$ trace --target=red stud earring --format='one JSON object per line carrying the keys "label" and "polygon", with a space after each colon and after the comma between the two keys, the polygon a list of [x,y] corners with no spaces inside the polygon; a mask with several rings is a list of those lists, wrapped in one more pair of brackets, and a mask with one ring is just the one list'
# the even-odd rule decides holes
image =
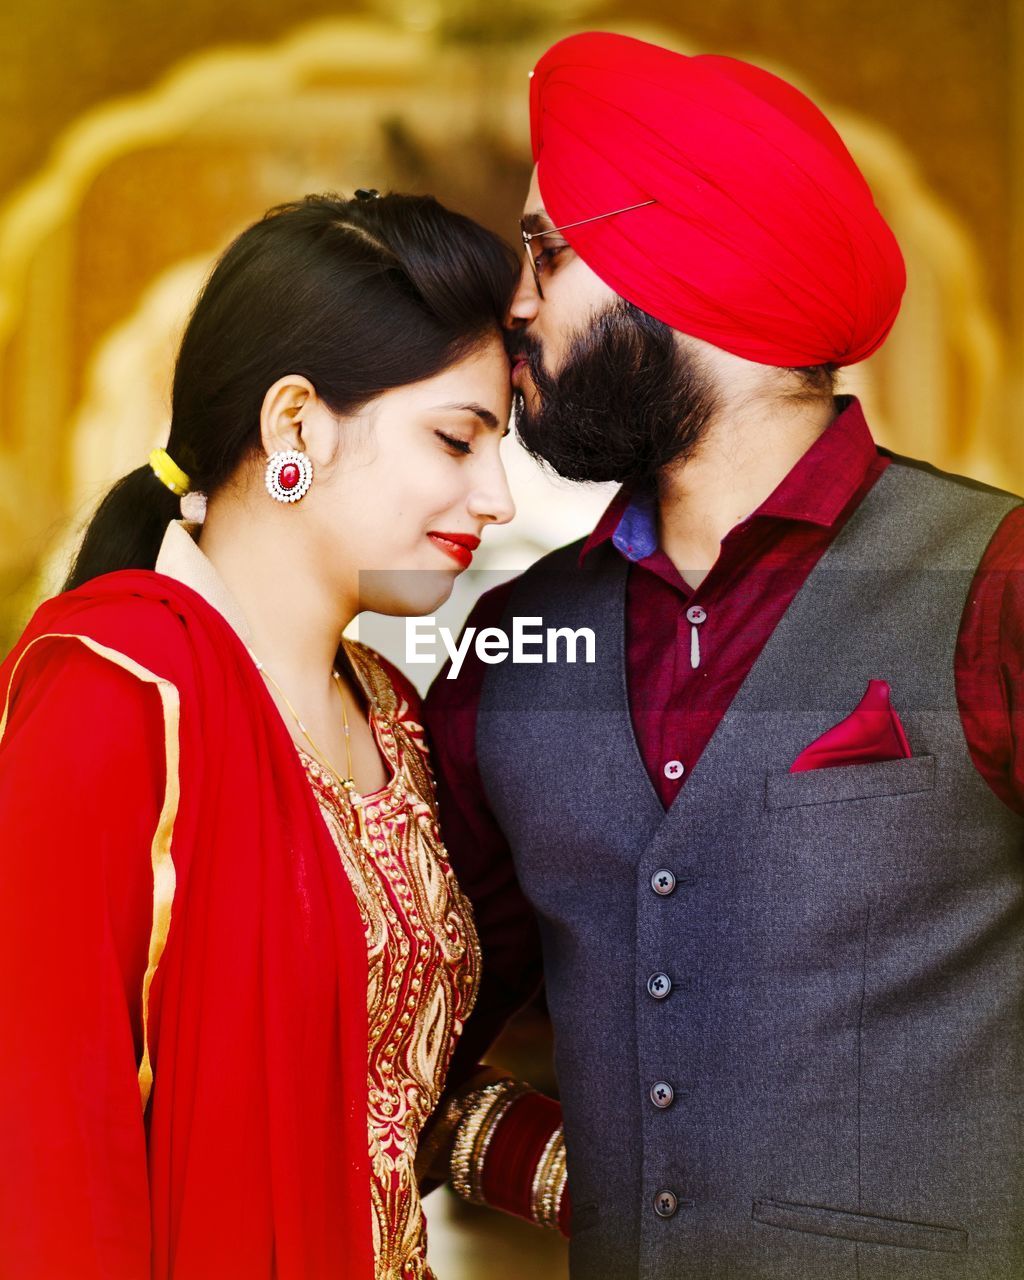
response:
{"label": "red stud earring", "polygon": [[306,454],[290,450],[275,452],[269,457],[265,474],[265,481],[268,492],[274,499],[281,502],[292,503],[299,501],[309,490],[313,477],[312,463]]}

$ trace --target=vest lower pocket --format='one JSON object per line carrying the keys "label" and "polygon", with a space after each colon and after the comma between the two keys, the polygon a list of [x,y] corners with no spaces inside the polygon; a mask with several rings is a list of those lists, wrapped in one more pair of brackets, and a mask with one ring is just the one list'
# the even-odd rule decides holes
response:
{"label": "vest lower pocket", "polygon": [[913,1249],[947,1252],[967,1252],[969,1233],[959,1228],[931,1225],[773,1199],[753,1200],[752,1217],[754,1221],[774,1227],[848,1240]]}

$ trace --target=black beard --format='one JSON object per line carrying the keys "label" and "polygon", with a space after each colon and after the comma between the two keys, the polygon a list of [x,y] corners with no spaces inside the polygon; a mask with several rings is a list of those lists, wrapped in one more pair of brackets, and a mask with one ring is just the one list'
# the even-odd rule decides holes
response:
{"label": "black beard", "polygon": [[564,477],[576,481],[616,481],[634,488],[653,487],[659,472],[670,462],[688,459],[699,442],[716,405],[711,382],[694,357],[679,347],[673,329],[620,298],[571,340],[562,368],[555,377],[545,371],[539,342],[520,332],[509,336],[514,353],[526,359],[541,406],[531,412],[520,390],[514,396],[515,422],[526,451]]}

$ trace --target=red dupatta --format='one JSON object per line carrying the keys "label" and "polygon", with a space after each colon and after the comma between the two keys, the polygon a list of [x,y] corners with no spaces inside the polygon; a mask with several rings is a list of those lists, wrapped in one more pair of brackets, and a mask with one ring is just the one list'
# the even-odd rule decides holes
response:
{"label": "red dupatta", "polygon": [[[292,1280],[369,1280],[373,1275],[367,1113],[366,944],[356,901],[283,722],[244,646],[224,618],[189,587],[153,572],[127,571],[104,576],[42,605],[0,670],[0,1233],[0,1274],[19,1279],[44,1275],[165,1280],[238,1277]],[[144,861],[152,865],[150,909],[118,925],[119,896]],[[120,871],[116,846],[154,790],[159,782],[151,844],[133,841]],[[73,673],[75,699],[57,697],[58,672]],[[67,761],[56,788],[40,752]],[[117,960],[137,954],[138,967]]]}

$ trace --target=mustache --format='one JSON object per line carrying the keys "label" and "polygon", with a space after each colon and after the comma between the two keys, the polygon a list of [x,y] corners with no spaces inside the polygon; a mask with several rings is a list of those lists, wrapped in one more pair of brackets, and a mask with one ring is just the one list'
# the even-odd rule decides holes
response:
{"label": "mustache", "polygon": [[542,348],[539,340],[530,335],[524,330],[506,330],[503,337],[505,347],[508,357],[513,363],[517,360],[524,359],[533,367],[535,362],[540,365],[542,361]]}

